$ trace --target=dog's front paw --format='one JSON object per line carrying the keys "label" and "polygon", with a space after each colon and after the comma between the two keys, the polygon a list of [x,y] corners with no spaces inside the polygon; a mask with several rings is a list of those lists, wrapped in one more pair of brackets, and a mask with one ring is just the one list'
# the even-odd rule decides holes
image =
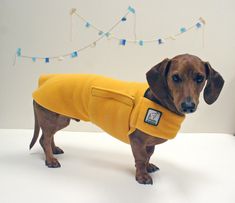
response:
{"label": "dog's front paw", "polygon": [[150,173],[156,172],[156,171],[160,170],[158,167],[153,164],[149,163],[146,168],[147,172]]}
{"label": "dog's front paw", "polygon": [[61,167],[61,166],[59,162],[56,158],[51,158],[53,159],[47,160],[45,162],[46,166],[48,166],[50,168],[56,168]]}
{"label": "dog's front paw", "polygon": [[152,178],[150,177],[151,176],[146,173],[144,173],[136,175],[136,179],[138,183],[143,184],[153,184]]}

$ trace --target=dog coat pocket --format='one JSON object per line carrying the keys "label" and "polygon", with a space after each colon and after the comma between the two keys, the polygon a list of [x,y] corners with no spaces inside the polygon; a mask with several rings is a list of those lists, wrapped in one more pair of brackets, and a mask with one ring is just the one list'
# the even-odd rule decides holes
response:
{"label": "dog coat pocket", "polygon": [[128,133],[130,129],[130,118],[132,110],[134,106],[134,98],[126,94],[113,90],[105,89],[97,87],[92,87],[91,92],[91,98],[89,104],[89,117],[92,122],[114,137],[127,143],[129,142]]}

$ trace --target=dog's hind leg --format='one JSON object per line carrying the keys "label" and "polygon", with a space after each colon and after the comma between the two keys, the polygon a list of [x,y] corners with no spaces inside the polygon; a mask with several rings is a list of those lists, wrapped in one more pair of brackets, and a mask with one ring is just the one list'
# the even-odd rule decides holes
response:
{"label": "dog's hind leg", "polygon": [[37,114],[38,122],[39,125],[42,130],[42,135],[40,139],[40,143],[44,151],[46,157],[46,161],[45,162],[48,167],[57,168],[55,167],[60,167],[60,163],[58,161],[53,155],[53,153],[56,154],[63,152],[60,148],[56,147],[55,143],[54,142],[54,137],[53,137],[56,132],[69,125],[70,120],[71,119],[67,117],[48,110],[34,102],[34,106],[36,114]]}
{"label": "dog's hind leg", "polygon": [[63,150],[55,145],[54,138],[54,134],[52,137],[51,145],[53,154],[62,154],[65,152]]}
{"label": "dog's hind leg", "polygon": [[43,131],[42,138],[41,136],[40,143],[42,146],[43,147],[46,158],[45,163],[48,167],[53,168],[55,168],[60,167],[60,163],[59,162],[53,155],[52,147],[51,146],[52,138],[54,134],[53,132],[47,131]]}
{"label": "dog's hind leg", "polygon": [[[70,122],[70,118],[60,115],[59,116],[57,122],[57,127],[56,131],[58,131],[68,126]],[[51,145],[53,154],[62,154],[65,152],[62,149],[55,145],[54,139],[54,135],[52,136]]]}

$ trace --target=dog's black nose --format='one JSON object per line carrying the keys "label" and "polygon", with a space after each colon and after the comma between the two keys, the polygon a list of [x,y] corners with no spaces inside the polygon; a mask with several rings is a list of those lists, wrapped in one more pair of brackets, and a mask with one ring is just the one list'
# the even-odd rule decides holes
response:
{"label": "dog's black nose", "polygon": [[191,97],[187,97],[185,101],[181,103],[181,107],[184,113],[192,113],[196,110],[196,106],[194,102],[192,101]]}

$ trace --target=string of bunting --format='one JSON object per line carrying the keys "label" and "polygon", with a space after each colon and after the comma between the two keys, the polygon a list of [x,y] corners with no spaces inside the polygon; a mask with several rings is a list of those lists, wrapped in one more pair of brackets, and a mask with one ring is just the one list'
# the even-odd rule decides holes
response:
{"label": "string of bunting", "polygon": [[[164,37],[157,37],[153,39],[137,39],[136,34],[136,12],[134,8],[130,6],[129,6],[126,13],[115,23],[108,29],[106,30],[101,29],[97,26],[93,24],[88,20],[82,16],[77,12],[77,9],[73,8],[70,10],[71,20],[71,26],[70,35],[72,41],[72,16],[76,16],[82,20],[85,28],[90,28],[94,29],[97,33],[98,37],[90,43],[83,47],[68,53],[62,54],[60,55],[43,57],[39,56],[33,56],[22,54],[22,50],[21,48],[17,48],[15,56],[14,63],[15,64],[17,56],[18,57],[25,58],[29,59],[34,62],[39,61],[45,61],[43,62],[48,63],[53,60],[57,60],[61,61],[65,59],[67,57],[74,58],[78,57],[78,56],[80,52],[92,47],[95,47],[96,45],[101,39],[106,38],[116,40],[118,41],[119,45],[124,46],[126,46],[128,42],[129,43],[133,43],[140,46],[144,46],[144,44],[149,43],[154,43],[160,45],[161,45],[167,42],[166,41],[170,40],[174,40],[181,35],[193,29],[199,29],[204,28],[205,24],[206,24],[205,20],[201,17],[192,25],[188,27],[180,27],[179,31],[175,34]],[[134,39],[121,38],[117,36],[115,36],[112,32],[118,25],[127,21],[127,16],[130,14],[134,15],[134,30],[133,28]]]}
{"label": "string of bunting", "polygon": [[[201,16],[196,23],[189,27],[181,27],[178,32],[177,34],[166,36],[168,37],[149,39],[136,39],[136,31],[134,27],[134,32],[135,38],[134,40],[121,38],[114,35],[115,34],[109,33],[105,33],[108,34],[109,39],[114,39],[120,42],[119,43],[119,44],[124,46],[128,43],[134,43],[139,45],[142,46],[146,43],[153,43],[162,44],[166,42],[168,40],[174,40],[180,35],[186,32],[195,28],[198,29],[202,28],[205,24],[206,23],[204,19]],[[95,25],[90,23],[90,21],[86,19],[82,16],[75,11],[77,10],[74,10],[73,14],[80,18],[83,21],[86,28],[92,28],[97,31],[99,35],[101,35],[106,32],[99,28]],[[130,8],[129,6],[128,11],[134,14],[135,17],[135,11],[131,6]],[[121,21],[126,21],[127,19],[128,18],[125,17],[121,18]]]}

